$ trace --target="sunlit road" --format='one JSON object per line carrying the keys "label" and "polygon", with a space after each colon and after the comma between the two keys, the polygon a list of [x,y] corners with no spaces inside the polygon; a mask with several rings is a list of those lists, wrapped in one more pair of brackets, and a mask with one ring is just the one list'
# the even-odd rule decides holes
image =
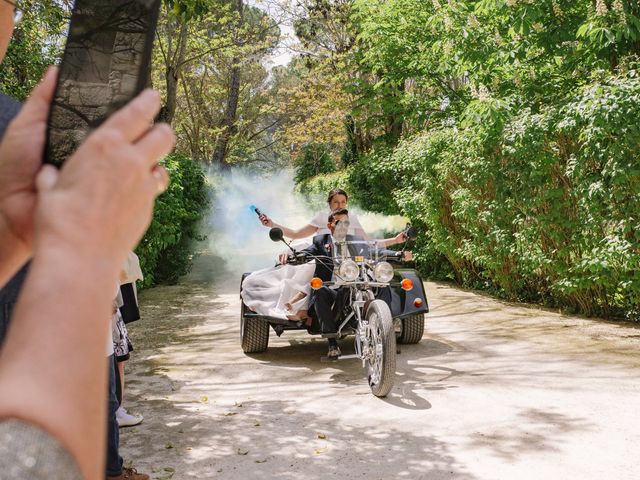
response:
{"label": "sunlit road", "polygon": [[[220,259],[205,255],[199,259],[193,273],[177,286],[152,289],[141,294],[143,320],[130,326],[135,348],[128,370],[125,400],[127,408],[145,414],[144,424],[122,431],[123,457],[156,479],[194,479],[198,478],[323,480],[327,478],[360,479],[581,479],[640,479],[640,328],[569,317],[533,308],[499,302],[488,297],[433,283],[426,284],[432,311],[428,316],[426,333],[420,345],[405,346],[398,359],[396,384],[387,400],[371,396],[360,363],[353,358],[324,364],[325,342],[300,333],[272,336],[267,354],[244,356],[239,345],[239,306],[237,273],[227,273]],[[343,353],[353,353],[350,338],[342,342]]]}

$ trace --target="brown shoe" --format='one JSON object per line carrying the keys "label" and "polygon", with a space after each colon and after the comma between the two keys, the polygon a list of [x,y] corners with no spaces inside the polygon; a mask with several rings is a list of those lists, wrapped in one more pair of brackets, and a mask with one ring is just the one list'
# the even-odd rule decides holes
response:
{"label": "brown shoe", "polygon": [[149,480],[149,476],[145,474],[138,473],[136,469],[132,468],[124,468],[122,472],[119,476],[107,476],[107,480]]}

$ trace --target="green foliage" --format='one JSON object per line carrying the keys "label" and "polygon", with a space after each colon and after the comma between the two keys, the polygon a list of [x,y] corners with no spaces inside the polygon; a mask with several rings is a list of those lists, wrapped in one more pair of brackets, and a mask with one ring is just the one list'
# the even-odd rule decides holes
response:
{"label": "green foliage", "polygon": [[333,173],[337,168],[335,162],[332,157],[330,149],[325,144],[310,144],[303,147],[301,154],[295,162],[295,182],[300,183],[308,179],[316,176],[320,174]]}
{"label": "green foliage", "polygon": [[633,119],[640,115],[640,80],[626,76],[586,87],[561,105],[550,107],[539,113],[524,110],[511,117],[500,116],[467,126],[463,129],[445,128],[434,130],[402,143],[389,157],[369,157],[369,164],[379,179],[389,179],[379,195],[392,199],[413,222],[426,230],[427,238],[418,248],[417,262],[433,270],[436,264],[445,275],[448,270],[439,259],[446,258],[457,281],[468,285],[493,288],[510,298],[539,301],[566,306],[574,310],[589,314],[635,316],[640,309],[640,215],[640,165],[636,153],[640,147],[640,130]]}
{"label": "green foliage", "polygon": [[320,195],[325,199],[327,192],[335,188],[341,188],[348,191],[349,187],[348,179],[348,175],[346,171],[335,172],[335,173],[319,175],[305,180],[297,184],[296,188],[299,192],[307,195],[316,194]]}
{"label": "green foliage", "polygon": [[341,167],[348,167],[357,161],[358,155],[357,137],[355,121],[352,116],[348,115],[345,121],[345,125],[346,137],[341,156],[340,163]]}
{"label": "green foliage", "polygon": [[25,100],[31,91],[42,77],[47,67],[57,62],[61,55],[64,37],[69,13],[63,3],[52,0],[42,1],[26,0],[20,3],[24,16],[21,22],[15,29],[4,60],[0,69],[0,91],[21,101]]}
{"label": "green foliage", "polygon": [[640,55],[640,4],[630,0],[428,0],[389,0],[382,2],[353,0],[349,26],[356,42],[335,64],[349,77],[343,88],[353,98],[351,116],[354,122],[343,158],[343,173],[311,179],[312,185],[325,185],[327,179],[339,179],[356,201],[375,211],[406,214],[424,234],[413,249],[418,263],[425,273],[475,287],[486,288],[509,298],[536,301],[590,314],[640,318],[640,216],[640,163],[637,158],[640,136],[636,120],[640,114],[640,81],[637,75]]}
{"label": "green foliage", "polygon": [[179,154],[173,154],[165,159],[163,163],[171,178],[171,182],[167,192],[160,196],[156,202],[153,219],[149,228],[136,250],[145,276],[144,286],[150,286],[159,283],[174,283],[182,275],[186,274],[190,270],[192,253],[190,246],[191,242],[200,238],[198,234],[198,225],[208,204],[208,194],[205,176],[200,165],[186,156]]}

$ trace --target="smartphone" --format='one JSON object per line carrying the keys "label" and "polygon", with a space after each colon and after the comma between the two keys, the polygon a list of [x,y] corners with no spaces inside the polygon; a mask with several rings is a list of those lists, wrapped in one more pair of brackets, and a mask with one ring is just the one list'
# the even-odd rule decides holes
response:
{"label": "smartphone", "polygon": [[99,126],[113,113],[139,94],[148,84],[152,49],[161,0],[76,0],[72,12],[68,36],[59,72],[56,89],[49,114],[44,162],[60,167],[92,131]]}

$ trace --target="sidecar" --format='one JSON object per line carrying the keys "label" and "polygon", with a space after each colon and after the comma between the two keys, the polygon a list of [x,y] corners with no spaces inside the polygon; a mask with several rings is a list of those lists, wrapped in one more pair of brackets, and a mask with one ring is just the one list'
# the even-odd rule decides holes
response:
{"label": "sidecar", "polygon": [[[418,273],[414,270],[409,268],[395,268],[394,277],[390,285],[390,298],[385,299],[390,306],[397,342],[403,344],[415,344],[420,341],[424,333],[425,315],[429,310],[428,303],[422,280]],[[245,353],[259,353],[267,350],[271,329],[279,336],[284,332],[290,330],[306,330],[313,335],[322,335],[321,332],[316,332],[301,321],[293,321],[283,318],[260,315],[250,310],[244,303],[241,296],[240,334],[242,348]],[[410,280],[412,284],[412,289],[403,289],[401,285],[403,280]],[[240,292],[245,279],[250,273],[246,273],[242,276]]]}

